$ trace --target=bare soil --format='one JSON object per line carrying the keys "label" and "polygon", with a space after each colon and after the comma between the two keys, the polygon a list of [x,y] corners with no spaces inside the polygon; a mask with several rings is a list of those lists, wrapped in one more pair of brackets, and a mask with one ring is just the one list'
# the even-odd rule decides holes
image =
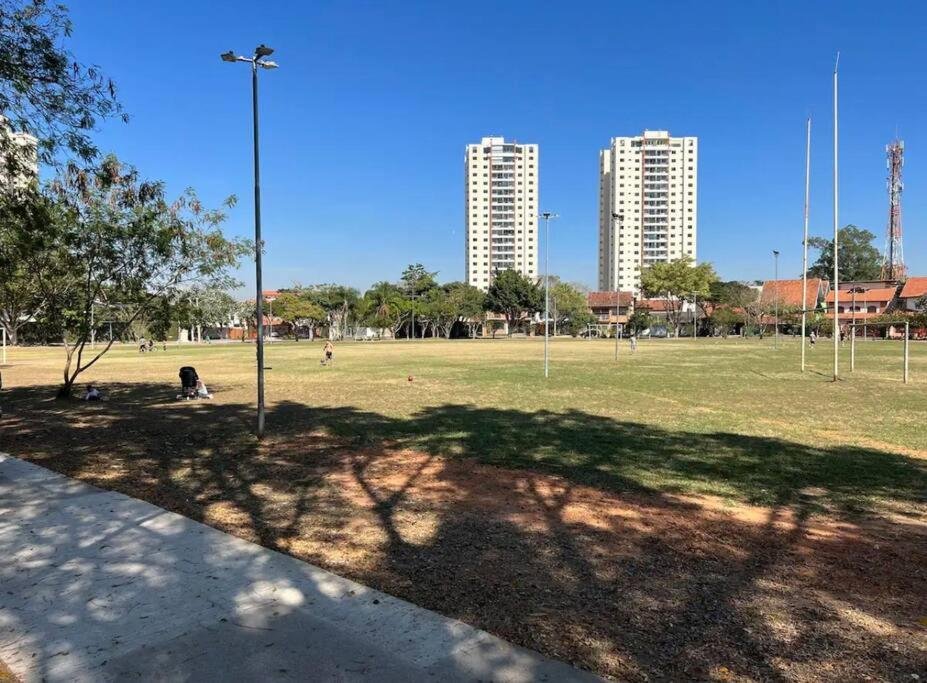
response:
{"label": "bare soil", "polygon": [[364,444],[333,437],[307,420],[276,419],[280,429],[260,444],[247,437],[243,417],[216,404],[164,404],[141,411],[129,400],[76,407],[20,394],[0,426],[3,450],[99,486],[125,492],[487,630],[503,638],[617,680],[818,681],[876,680],[911,681],[927,672],[927,524],[912,515],[848,518],[808,512],[819,490],[803,491],[809,506],[753,507],[712,498],[602,490],[552,475],[493,466],[401,448],[371,433]]}

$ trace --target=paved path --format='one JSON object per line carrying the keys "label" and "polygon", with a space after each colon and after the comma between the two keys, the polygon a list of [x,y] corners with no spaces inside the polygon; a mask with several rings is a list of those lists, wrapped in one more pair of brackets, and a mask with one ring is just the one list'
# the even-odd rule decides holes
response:
{"label": "paved path", "polygon": [[90,486],[0,453],[0,658],[24,681],[98,681],[122,679],[180,681],[242,680],[409,681],[591,681],[593,676],[512,645],[479,630],[337,576],[309,564],[231,536],[139,500]]}

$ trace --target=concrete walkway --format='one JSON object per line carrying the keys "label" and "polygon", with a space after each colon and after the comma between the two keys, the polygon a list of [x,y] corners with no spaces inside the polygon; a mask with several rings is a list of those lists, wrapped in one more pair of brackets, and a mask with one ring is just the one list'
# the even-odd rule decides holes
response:
{"label": "concrete walkway", "polygon": [[139,500],[95,488],[0,453],[0,658],[24,681],[95,681],[128,679],[177,681],[310,680],[339,681],[591,681],[595,677],[508,643],[479,630],[350,581],[303,562],[231,536]]}

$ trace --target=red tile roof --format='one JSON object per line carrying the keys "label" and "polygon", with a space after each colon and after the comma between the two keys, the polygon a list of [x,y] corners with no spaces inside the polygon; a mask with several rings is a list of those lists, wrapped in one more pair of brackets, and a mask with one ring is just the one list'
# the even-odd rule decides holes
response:
{"label": "red tile roof", "polygon": [[[802,293],[802,279],[795,279],[791,280],[778,280],[764,282],[760,298],[762,304],[773,304],[778,300],[783,306],[790,306],[801,307]],[[808,278],[806,302],[804,307],[806,310],[814,308],[818,300],[818,294],[822,287],[826,287],[828,282],[819,278]]]}
{"label": "red tile roof", "polygon": [[587,301],[590,308],[600,308],[620,306],[626,307],[631,305],[633,297],[632,292],[620,291],[601,291],[597,292],[590,292],[587,296]]}
{"label": "red tile roof", "polygon": [[927,277],[910,277],[905,283],[900,295],[901,298],[918,298],[927,294]]}
{"label": "red tile roof", "polygon": [[[653,312],[666,312],[670,310],[669,303],[666,299],[642,299],[635,302],[635,308],[645,308]],[[681,308],[681,302],[677,306]]]}
{"label": "red tile roof", "polygon": [[[896,288],[878,288],[876,289],[869,289],[863,292],[856,293],[855,298],[857,302],[888,302],[894,299]],[[839,298],[840,302],[851,302],[854,296],[852,292],[847,290],[841,290]],[[832,290],[827,293],[824,301],[828,303],[833,303],[835,299],[835,292]]]}

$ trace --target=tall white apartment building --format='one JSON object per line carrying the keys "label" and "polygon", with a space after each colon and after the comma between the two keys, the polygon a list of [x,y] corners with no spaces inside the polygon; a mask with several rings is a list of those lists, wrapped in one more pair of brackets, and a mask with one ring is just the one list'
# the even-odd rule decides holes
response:
{"label": "tall white apartment building", "polygon": [[503,137],[483,137],[480,143],[467,145],[465,163],[465,229],[466,281],[484,291],[488,289],[496,272],[508,269],[514,269],[531,278],[537,277],[538,265],[538,145],[504,141]]}
{"label": "tall white apartment building", "polygon": [[655,263],[670,261],[686,256],[696,259],[697,231],[697,194],[698,142],[697,137],[671,137],[667,131],[645,131],[641,136],[612,138],[610,148],[600,151],[599,282],[599,290],[630,291],[639,295],[641,270]]}

